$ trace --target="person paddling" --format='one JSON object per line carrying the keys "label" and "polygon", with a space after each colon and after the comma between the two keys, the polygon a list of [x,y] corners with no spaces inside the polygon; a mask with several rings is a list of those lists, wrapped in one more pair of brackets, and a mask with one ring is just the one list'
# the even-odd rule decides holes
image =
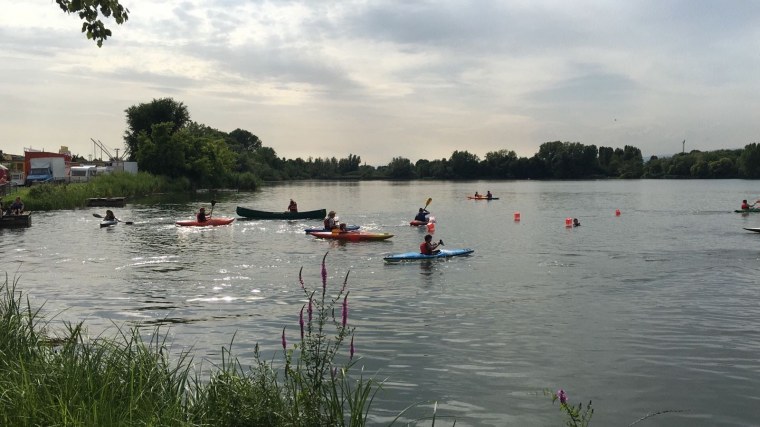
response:
{"label": "person paddling", "polygon": [[118,221],[115,216],[112,210],[108,210],[107,209],[106,214],[103,219],[105,220],[103,221]]}
{"label": "person paddling", "polygon": [[424,208],[419,208],[418,214],[415,216],[414,220],[417,221],[424,223],[428,222],[427,214],[428,215],[431,213]]}
{"label": "person paddling", "polygon": [[291,212],[298,212],[297,203],[292,199],[290,199],[290,202],[287,208],[288,211]]}
{"label": "person paddling", "polygon": [[420,253],[424,255],[433,255],[441,252],[437,248],[444,243],[440,239],[439,242],[435,243],[432,242],[432,234],[428,234],[424,237],[424,241],[420,245]]}
{"label": "person paddling", "polygon": [[201,207],[199,211],[196,215],[196,218],[197,222],[202,223],[207,221],[208,219],[205,212],[205,208],[203,207]]}
{"label": "person paddling", "polygon": [[754,207],[757,203],[758,202],[756,202],[751,205],[750,206],[745,198],[742,202],[741,206],[741,210],[748,210]]}

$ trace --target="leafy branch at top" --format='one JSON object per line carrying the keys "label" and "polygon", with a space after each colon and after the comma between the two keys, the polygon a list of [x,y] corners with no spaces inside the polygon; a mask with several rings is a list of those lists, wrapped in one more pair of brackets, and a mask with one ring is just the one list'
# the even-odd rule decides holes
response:
{"label": "leafy branch at top", "polygon": [[122,24],[128,20],[128,16],[129,10],[122,6],[118,0],[56,0],[56,2],[65,13],[77,13],[79,18],[83,20],[82,28],[82,32],[86,34],[88,39],[92,39],[97,43],[98,47],[102,47],[103,41],[113,34],[111,30],[105,27],[100,17],[108,18],[112,17],[118,25]]}

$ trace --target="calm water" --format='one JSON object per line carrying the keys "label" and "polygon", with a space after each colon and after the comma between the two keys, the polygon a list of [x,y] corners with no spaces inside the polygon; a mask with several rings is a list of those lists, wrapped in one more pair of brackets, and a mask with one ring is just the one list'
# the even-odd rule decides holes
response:
{"label": "calm water", "polygon": [[[651,418],[636,425],[721,426],[760,425],[760,235],[741,228],[760,226],[760,216],[733,214],[742,199],[760,199],[759,181],[723,181],[577,181],[573,182],[357,183],[310,182],[268,187],[259,193],[219,196],[213,215],[235,216],[236,205],[265,210],[284,210],[292,196],[302,209],[334,208],[342,221],[396,234],[390,241],[340,244],[305,236],[302,229],[320,221],[236,221],[232,226],[199,229],[174,227],[173,221],[190,217],[201,202],[136,204],[115,210],[119,217],[136,223],[100,230],[94,209],[35,214],[29,230],[1,230],[0,269],[19,279],[19,288],[60,320],[85,321],[92,335],[126,324],[168,324],[174,351],[193,347],[198,364],[218,361],[220,350],[237,333],[233,351],[245,361],[258,341],[270,356],[278,349],[281,327],[287,326],[292,343],[298,335],[298,312],[304,300],[296,278],[302,265],[307,286],[319,286],[319,261],[328,250],[329,284],[336,289],[350,269],[350,321],[356,328],[356,347],[365,371],[387,381],[375,405],[375,422],[388,421],[411,401],[438,400],[438,414],[456,416],[457,426],[560,425],[560,413],[542,391],[564,387],[573,402],[594,400],[594,426],[627,425],[649,413],[664,410],[683,410]],[[384,265],[383,254],[416,250],[425,232],[406,225],[429,196],[434,199],[429,208],[438,221],[435,237],[443,239],[447,248],[472,247],[475,255],[441,262]],[[469,201],[465,195],[491,190],[499,201]],[[582,227],[565,229],[564,218],[579,217]],[[431,415],[430,406],[419,408],[413,416]],[[521,212],[521,222],[512,221],[515,211]]]}

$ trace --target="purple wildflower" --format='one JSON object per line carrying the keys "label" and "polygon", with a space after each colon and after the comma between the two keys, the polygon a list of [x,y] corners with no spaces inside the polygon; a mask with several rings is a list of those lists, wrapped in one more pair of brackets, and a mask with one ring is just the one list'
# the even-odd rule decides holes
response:
{"label": "purple wildflower", "polygon": [[327,281],[327,271],[325,261],[327,254],[328,253],[326,253],[323,258],[322,263],[322,268],[321,273],[323,288],[323,295],[324,295],[326,291]]}
{"label": "purple wildflower", "polygon": [[348,277],[350,273],[350,271],[348,271],[344,279],[343,286],[341,289],[341,293],[343,293],[345,291],[347,284]]}
{"label": "purple wildflower", "polygon": [[309,299],[308,312],[308,321],[310,325],[312,323],[313,307],[313,302],[312,297],[311,295]]}
{"label": "purple wildflower", "polygon": [[285,336],[285,328],[286,330],[285,326],[283,329],[281,338],[282,342],[282,346],[285,351],[287,347],[287,344]]}
{"label": "purple wildflower", "polygon": [[354,355],[355,351],[354,342],[354,337],[352,334],[350,345],[350,359],[352,359]]}
{"label": "purple wildflower", "polygon": [[349,293],[346,293],[346,294],[343,301],[342,308],[342,327],[345,328],[347,323],[348,310],[348,306],[347,299]]}
{"label": "purple wildflower", "polygon": [[303,279],[302,275],[303,267],[301,267],[301,268],[299,271],[299,281],[301,288],[305,290],[304,280]]}
{"label": "purple wildflower", "polygon": [[299,323],[300,327],[301,339],[303,342],[304,338],[304,322],[303,313],[305,305],[301,308],[299,315]]}
{"label": "purple wildflower", "polygon": [[568,399],[566,392],[562,389],[561,389],[557,391],[557,396],[561,404],[566,404]]}

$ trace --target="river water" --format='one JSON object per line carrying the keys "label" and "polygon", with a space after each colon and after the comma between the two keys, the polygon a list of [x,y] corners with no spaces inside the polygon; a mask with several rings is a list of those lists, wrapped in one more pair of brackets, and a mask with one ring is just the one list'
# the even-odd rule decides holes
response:
{"label": "river water", "polygon": [[[0,267],[29,299],[59,321],[84,321],[92,335],[113,332],[115,325],[165,325],[173,351],[190,349],[204,368],[220,360],[220,348],[235,336],[233,351],[246,364],[257,341],[267,358],[276,357],[284,325],[291,343],[298,339],[298,313],[304,301],[297,278],[301,266],[307,287],[320,287],[320,261],[326,252],[329,288],[337,291],[349,271],[350,324],[356,328],[356,351],[365,374],[386,381],[373,406],[372,423],[386,423],[411,402],[438,401],[437,416],[455,416],[457,426],[561,425],[560,411],[542,392],[564,387],[573,403],[594,401],[594,425],[627,425],[651,413],[670,410],[636,425],[701,426],[760,425],[760,234],[741,229],[760,226],[760,214],[734,214],[742,199],[760,199],[759,182],[734,180],[640,181],[511,182],[307,182],[268,186],[260,192],[217,194],[213,216],[235,216],[235,206],[281,211],[293,197],[302,210],[335,209],[341,221],[396,235],[386,242],[339,243],[307,237],[302,230],[320,221],[240,221],[218,228],[179,228],[173,221],[189,218],[211,195],[179,202],[156,198],[115,210],[118,217],[135,223],[100,230],[95,208],[34,214],[31,229],[1,230]],[[433,262],[385,265],[382,255],[416,250],[426,232],[406,225],[430,196],[429,209],[437,220],[435,238],[444,240],[446,248],[474,248],[473,256]],[[499,200],[471,201],[465,195],[490,190]],[[410,418],[432,415],[432,404],[415,408]],[[565,228],[565,217],[578,217],[582,227]],[[437,425],[451,425],[451,419],[439,418]]]}

